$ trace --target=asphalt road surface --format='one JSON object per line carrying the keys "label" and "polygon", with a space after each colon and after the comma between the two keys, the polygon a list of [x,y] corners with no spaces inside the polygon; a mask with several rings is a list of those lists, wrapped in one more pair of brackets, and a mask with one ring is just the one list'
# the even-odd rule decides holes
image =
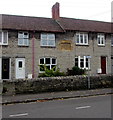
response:
{"label": "asphalt road surface", "polygon": [[111,118],[111,107],[112,103],[111,102],[112,100],[110,95],[107,95],[105,96],[88,97],[84,98],[77,98],[62,100],[47,101],[43,102],[28,103],[20,104],[5,105],[2,107],[3,113],[3,118]]}

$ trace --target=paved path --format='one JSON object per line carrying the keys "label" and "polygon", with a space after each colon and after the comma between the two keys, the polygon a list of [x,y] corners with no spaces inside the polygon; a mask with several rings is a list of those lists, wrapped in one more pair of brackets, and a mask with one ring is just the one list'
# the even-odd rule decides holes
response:
{"label": "paved path", "polygon": [[69,98],[84,97],[90,96],[101,95],[113,93],[113,90],[109,88],[105,88],[107,89],[102,89],[88,90],[76,91],[60,92],[43,93],[39,94],[33,94],[23,95],[7,96],[3,96],[2,99],[2,104],[16,103],[27,102],[31,102],[39,100],[49,100],[56,99],[65,98],[63,99]]}

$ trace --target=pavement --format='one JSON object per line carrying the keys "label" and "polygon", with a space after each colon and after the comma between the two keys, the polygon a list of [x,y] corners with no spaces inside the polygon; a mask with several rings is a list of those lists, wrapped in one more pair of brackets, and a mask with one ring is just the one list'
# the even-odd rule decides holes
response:
{"label": "pavement", "polygon": [[5,95],[2,96],[2,103],[1,103],[2,105],[11,104],[22,103],[35,102],[40,101],[38,102],[43,102],[49,100],[65,99],[71,98],[86,97],[92,96],[103,95],[113,94],[113,89],[109,88],[104,88],[106,89],[102,89],[86,90],[73,91],[59,92],[55,92],[43,93],[33,94],[15,95],[11,96]]}

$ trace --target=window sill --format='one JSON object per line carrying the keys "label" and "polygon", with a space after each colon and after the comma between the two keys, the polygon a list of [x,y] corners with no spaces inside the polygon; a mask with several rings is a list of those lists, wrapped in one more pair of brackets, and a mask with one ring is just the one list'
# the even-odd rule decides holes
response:
{"label": "window sill", "polygon": [[24,45],[18,45],[18,47],[29,47],[29,44],[28,46]]}
{"label": "window sill", "polygon": [[91,68],[81,68],[79,69],[87,70],[91,70]]}
{"label": "window sill", "polygon": [[0,44],[0,46],[8,46],[8,44]]}
{"label": "window sill", "polygon": [[91,68],[87,68],[86,71],[91,71]]}
{"label": "window sill", "polygon": [[89,44],[74,44],[77,46],[89,46]]}
{"label": "window sill", "polygon": [[105,45],[98,45],[98,47],[105,47]]}
{"label": "window sill", "polygon": [[39,71],[39,74],[41,74],[45,73],[45,71]]}
{"label": "window sill", "polygon": [[39,46],[42,48],[56,48],[56,46]]}

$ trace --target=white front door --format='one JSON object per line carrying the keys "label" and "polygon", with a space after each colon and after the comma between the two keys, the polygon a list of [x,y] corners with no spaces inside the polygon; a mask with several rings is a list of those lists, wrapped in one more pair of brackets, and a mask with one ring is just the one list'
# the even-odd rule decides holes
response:
{"label": "white front door", "polygon": [[25,58],[16,58],[16,79],[24,79],[25,77]]}

